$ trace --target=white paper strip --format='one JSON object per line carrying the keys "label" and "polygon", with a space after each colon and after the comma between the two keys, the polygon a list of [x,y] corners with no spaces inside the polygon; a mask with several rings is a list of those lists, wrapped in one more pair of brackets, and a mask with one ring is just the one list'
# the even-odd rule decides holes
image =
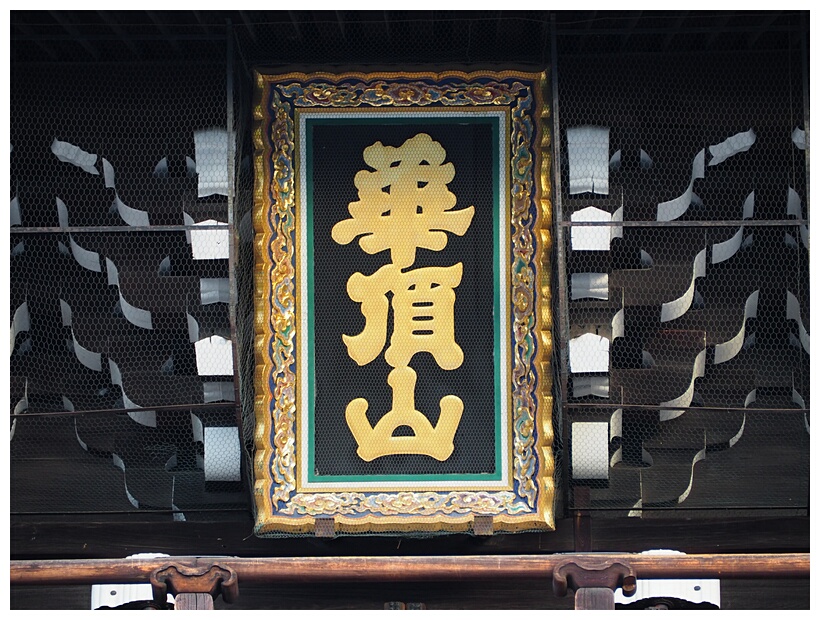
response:
{"label": "white paper strip", "polygon": [[[118,366],[113,359],[108,358],[112,384],[117,385],[121,388],[124,406],[126,408],[141,408],[141,406],[132,401],[127,395],[124,389],[121,372]],[[142,425],[150,427],[156,427],[156,415],[155,411],[134,411],[128,412],[128,416],[136,422]]]}
{"label": "white paper strip", "polygon": [[754,214],[755,198],[755,193],[753,190],[747,197],[744,202],[743,211],[743,219],[749,219],[753,218]]}
{"label": "white paper strip", "polygon": [[156,165],[153,172],[154,176],[161,177],[168,177],[168,164],[167,157],[163,157]]}
{"label": "white paper strip", "polygon": [[70,234],[69,237],[71,252],[77,262],[86,269],[101,273],[102,271],[101,262],[99,254],[97,253],[83,248],[76,243]]}
{"label": "white paper strip", "polygon": [[72,164],[79,167],[90,174],[99,175],[99,171],[96,169],[95,164],[97,160],[97,155],[89,153],[70,143],[60,141],[55,138],[51,146],[52,153],[61,161]]}
{"label": "white paper strip", "polygon": [[194,131],[196,169],[198,174],[198,198],[216,194],[228,196],[228,130],[217,128],[210,128]]}
{"label": "white paper strip", "polygon": [[119,296],[122,312],[126,319],[132,324],[145,329],[153,329],[151,311],[139,308],[138,308],[127,302],[120,291]]}
{"label": "white paper strip", "polygon": [[85,348],[79,344],[72,328],[72,338],[75,354],[79,361],[85,366],[100,373],[102,369],[101,358],[101,354]]}
{"label": "white paper strip", "polygon": [[215,303],[230,303],[230,282],[228,278],[201,278],[200,283],[201,306]]}
{"label": "white paper strip", "polygon": [[569,349],[570,371],[574,373],[582,373],[609,372],[609,340],[605,337],[590,333],[585,333],[569,341]]}
{"label": "white paper strip", "polygon": [[613,317],[611,324],[612,330],[612,339],[623,337],[625,332],[625,311],[622,307]]}
{"label": "white paper strip", "polygon": [[800,335],[800,343],[808,355],[809,351],[809,335],[802,320],[800,305],[797,297],[787,290],[787,310],[786,315],[787,319],[795,320],[798,323]]}
{"label": "white paper strip", "polygon": [[199,331],[198,324],[194,317],[188,313],[186,313],[187,324],[188,326],[189,340],[192,344],[199,340]]}
{"label": "white paper strip", "polygon": [[[24,394],[22,398],[18,401],[14,409],[14,414],[19,414],[28,409],[29,403],[27,396],[28,386],[28,382],[26,377],[24,389]],[[13,418],[12,421],[10,431],[10,441],[12,441],[14,437],[16,429],[17,422],[17,418]]]}
{"label": "white paper strip", "polygon": [[610,171],[615,171],[619,170],[621,166],[622,154],[619,148],[612,156],[609,161]]}
{"label": "white paper strip", "polygon": [[756,138],[755,132],[751,129],[737,134],[728,138],[719,144],[710,146],[709,150],[712,156],[708,166],[714,166],[739,153],[748,151],[755,142]]}
{"label": "white paper strip", "polygon": [[705,178],[705,150],[701,150],[694,158],[692,168],[692,174],[690,182],[684,193],[680,196],[672,200],[658,204],[657,209],[657,221],[672,221],[683,215],[689,207],[693,200],[693,192],[694,180]]}
{"label": "white paper strip", "polygon": [[190,156],[186,156],[185,161],[186,159],[186,173],[188,177],[193,177],[197,174],[196,163]]}
{"label": "white paper strip", "polygon": [[[571,246],[573,250],[583,250],[606,251],[610,250],[611,232],[609,226],[572,226],[571,231]],[[601,222],[610,223],[613,219],[607,211],[590,206],[572,213],[571,222]]]}
{"label": "white paper strip", "polygon": [[[623,238],[623,226],[612,226],[611,229],[611,239],[619,238]],[[622,204],[613,214],[611,218],[613,222],[623,222],[623,213],[624,209]]]}
{"label": "white paper strip", "polygon": [[216,427],[206,426],[204,435],[205,481],[240,481],[240,468],[241,460],[238,427]]}
{"label": "white paper strip", "polygon": [[30,331],[30,316],[28,308],[27,301],[25,301],[15,310],[10,329],[10,341],[11,345],[10,356],[13,351],[17,334],[24,331]]}
{"label": "white paper strip", "polygon": [[150,226],[149,215],[146,211],[144,211],[132,208],[123,203],[117,194],[115,194],[114,206],[122,219],[130,226]]}
{"label": "white paper strip", "polygon": [[98,372],[102,371],[101,358],[101,354],[97,353],[85,348],[79,344],[73,331],[72,322],[72,311],[68,303],[60,299],[62,326],[71,327],[71,332],[74,352],[79,361],[87,367]]}
{"label": "white paper strip", "polygon": [[572,479],[609,479],[609,426],[607,422],[573,422],[571,427],[572,437]]}
{"label": "white paper strip", "polygon": [[571,277],[571,299],[574,300],[585,298],[592,298],[604,300],[608,299],[608,273],[573,273]]}
{"label": "white paper strip", "polygon": [[18,226],[22,225],[19,199],[16,195],[11,201],[10,206],[10,226]]}
{"label": "white paper strip", "polygon": [[115,178],[114,169],[112,165],[104,158],[102,158],[104,176],[105,188],[115,188]]}
{"label": "white paper strip", "polygon": [[587,192],[591,192],[604,195],[609,194],[609,127],[583,126],[567,129],[569,163],[570,189],[570,195]]}
{"label": "white paper strip", "polygon": [[[127,482],[125,476],[124,477],[123,481],[126,496],[129,501],[135,508],[139,509],[139,503],[137,499],[130,493],[127,486]],[[125,465],[121,458],[116,453],[112,453],[112,458],[113,464],[125,474],[126,470]]]}
{"label": "white paper strip", "polygon": [[729,440],[729,448],[733,447],[741,438],[745,429],[746,417],[745,411],[743,415],[743,420],[740,428],[737,434]]}
{"label": "white paper strip", "polygon": [[214,220],[206,220],[192,225],[197,226],[216,225],[223,224],[225,228],[202,230],[195,230],[190,231],[193,259],[196,260],[219,259],[227,259],[229,256],[229,228],[221,222]]}
{"label": "white paper strip", "polygon": [[716,264],[727,260],[736,254],[742,245],[744,228],[741,226],[735,234],[729,239],[723,242],[717,243],[712,246],[712,264]]}
{"label": "white paper strip", "polygon": [[615,410],[610,418],[609,426],[610,432],[609,437],[610,441],[617,437],[622,437],[622,425],[623,411],[620,407],[619,409]]}
{"label": "white paper strip", "polygon": [[[660,407],[686,407],[690,406],[693,399],[694,393],[695,380],[704,376],[705,370],[706,349],[703,349],[697,356],[694,362],[691,381],[686,391],[678,397],[674,399],[660,403]],[[668,421],[678,417],[684,413],[683,409],[678,410],[674,409],[660,409],[660,422]]]}
{"label": "white paper strip", "polygon": [[207,403],[224,401],[231,402],[235,401],[234,386],[233,382],[203,382],[203,402]]}
{"label": "white paper strip", "polygon": [[799,228],[800,230],[800,235],[801,241],[806,249],[809,250],[809,230],[807,226],[801,224]]}
{"label": "white paper strip", "polygon": [[152,324],[151,311],[136,307],[129,303],[123,296],[119,285],[118,270],[116,266],[110,258],[106,257],[106,263],[108,284],[112,286],[117,286],[119,295],[120,305],[123,315],[129,322],[144,329],[153,329]]}
{"label": "white paper strip", "polygon": [[757,312],[759,293],[759,289],[753,292],[747,299],[745,304],[744,319],[738,334],[727,342],[715,345],[715,355],[714,363],[717,365],[735,357],[743,347],[745,336],[746,321],[750,318],[757,318]]}
{"label": "white paper strip", "polygon": [[805,131],[796,126],[792,133],[791,138],[796,147],[801,150],[805,150],[807,146],[806,135]]}
{"label": "white paper strip", "polygon": [[67,206],[65,204],[59,197],[56,197],[56,205],[58,213],[58,220],[60,228],[67,228],[69,225],[69,218]]}
{"label": "white paper strip", "polygon": [[802,219],[802,203],[800,198],[796,191],[793,188],[789,187],[787,203],[787,214],[793,216],[798,219]]}
{"label": "white paper strip", "polygon": [[192,413],[190,415],[192,427],[192,432],[194,441],[200,442],[204,442],[204,426],[200,418]]}
{"label": "white paper strip", "polygon": [[228,376],[233,376],[232,344],[230,340],[227,340],[217,335],[212,336],[195,342],[196,358],[198,375],[203,376],[213,375]]}
{"label": "white paper strip", "polygon": [[582,397],[590,395],[603,398],[609,398],[609,376],[602,376],[578,375],[573,377],[573,397]]}
{"label": "white paper strip", "polygon": [[653,165],[653,161],[649,155],[642,149],[640,149],[640,167],[643,169],[650,169]]}
{"label": "white paper strip", "polygon": [[[187,212],[183,211],[184,226],[194,226],[196,225],[195,221],[192,216],[190,216]],[[191,234],[191,230],[186,230],[185,235],[186,233],[186,241],[189,245],[192,243]]]}
{"label": "white paper strip", "polygon": [[[21,241],[15,245],[11,252],[11,257],[15,257],[21,255],[25,250],[25,245],[24,241]],[[66,252],[67,254],[67,247]]]}
{"label": "white paper strip", "polygon": [[24,394],[20,401],[16,405],[14,411],[15,414],[19,414],[28,409],[29,403],[27,397],[28,382],[26,378],[24,388]]}
{"label": "white paper strip", "polygon": [[706,269],[706,249],[702,249],[697,255],[693,263],[693,274],[690,286],[684,294],[679,298],[670,302],[667,302],[662,305],[660,322],[666,322],[676,319],[686,313],[691,306],[694,296],[696,279],[700,277],[705,277]]}
{"label": "white paper strip", "polygon": [[684,492],[680,495],[678,499],[678,503],[681,503],[687,499],[693,487],[695,466],[697,463],[705,459],[706,459],[706,446],[697,453],[693,459],[691,469],[690,480],[689,484]]}
{"label": "white paper strip", "polygon": [[[728,240],[713,245],[712,256],[712,264],[716,264],[724,261],[730,258],[742,247],[744,247],[744,241],[743,237],[744,229],[741,225],[738,231]],[[743,219],[749,219],[753,217],[754,213],[754,209],[755,195],[753,190],[747,197],[744,202],[743,209]]]}

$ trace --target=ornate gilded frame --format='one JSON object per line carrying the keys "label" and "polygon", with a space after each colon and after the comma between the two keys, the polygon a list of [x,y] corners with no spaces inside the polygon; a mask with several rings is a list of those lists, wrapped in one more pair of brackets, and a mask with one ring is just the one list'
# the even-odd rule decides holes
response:
{"label": "ornate gilded frame", "polygon": [[[470,531],[477,516],[492,517],[492,531],[554,530],[554,489],[552,363],[552,315],[551,292],[552,216],[550,169],[551,130],[546,73],[486,72],[449,72],[437,73],[268,74],[257,71],[254,106],[255,352],[255,430],[254,485],[257,536],[270,536],[314,532],[317,518],[333,518],[335,533]],[[297,309],[297,141],[294,123],[297,111],[309,109],[361,109],[423,107],[430,109],[504,107],[509,111],[508,135],[509,193],[506,207],[510,227],[509,298],[511,423],[510,443],[512,488],[500,491],[421,489],[380,492],[334,491],[306,492],[298,487],[298,385],[296,334],[301,324]]]}

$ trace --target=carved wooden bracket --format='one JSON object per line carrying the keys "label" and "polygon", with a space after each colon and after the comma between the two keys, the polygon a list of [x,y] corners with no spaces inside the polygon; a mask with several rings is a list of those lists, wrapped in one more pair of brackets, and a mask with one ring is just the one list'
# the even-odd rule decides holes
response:
{"label": "carved wooden bracket", "polygon": [[213,564],[201,567],[179,567],[169,563],[155,570],[149,575],[155,601],[165,601],[169,592],[174,595],[183,594],[209,594],[213,599],[222,594],[224,600],[228,603],[234,602],[239,596],[237,575],[232,568]]}
{"label": "carved wooden bracket", "polygon": [[553,571],[553,590],[556,596],[565,597],[569,588],[574,591],[584,588],[607,588],[613,591],[619,587],[621,587],[625,596],[632,596],[636,590],[636,574],[630,565],[616,561],[587,559],[579,560],[567,558],[556,565]]}

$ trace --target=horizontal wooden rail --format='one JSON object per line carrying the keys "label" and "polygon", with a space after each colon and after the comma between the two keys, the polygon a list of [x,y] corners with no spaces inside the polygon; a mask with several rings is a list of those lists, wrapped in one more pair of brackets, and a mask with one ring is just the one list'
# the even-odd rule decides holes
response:
{"label": "horizontal wooden rail", "polygon": [[551,580],[553,570],[559,562],[570,558],[577,563],[611,561],[629,564],[639,578],[810,578],[809,553],[776,554],[649,555],[643,554],[593,553],[587,554],[449,556],[323,557],[277,557],[259,558],[178,556],[153,558],[77,560],[10,561],[10,585],[72,585],[102,583],[147,583],[153,570],[172,564],[181,569],[205,570],[212,564],[234,569],[240,583],[380,582],[419,582],[440,581],[463,582],[489,580]]}

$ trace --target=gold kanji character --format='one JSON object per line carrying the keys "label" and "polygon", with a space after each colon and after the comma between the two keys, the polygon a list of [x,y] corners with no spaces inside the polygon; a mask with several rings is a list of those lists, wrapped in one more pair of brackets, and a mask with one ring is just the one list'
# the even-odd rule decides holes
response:
{"label": "gold kanji character", "polygon": [[462,236],[470,226],[474,213],[474,206],[451,212],[456,203],[456,197],[446,186],[454,179],[455,169],[452,163],[443,164],[446,154],[445,149],[427,134],[421,133],[406,141],[398,148],[375,143],[364,150],[364,160],[375,171],[361,170],[355,175],[354,182],[359,192],[359,200],[348,205],[351,218],[336,223],[332,230],[332,237],[337,243],[345,245],[360,236],[359,245],[367,253],[374,254],[390,248],[392,263],[402,270],[414,264],[417,247],[438,251],[447,245],[447,232]]}
{"label": "gold kanji character", "polygon": [[[463,413],[463,401],[454,395],[446,395],[440,401],[440,415],[435,428],[423,414],[415,409],[414,395],[416,374],[411,367],[393,368],[388,377],[388,382],[393,390],[393,406],[373,427],[369,424],[366,414],[369,404],[364,398],[356,398],[347,405],[345,414],[346,420],[358,445],[357,454],[364,460],[368,462],[382,456],[397,454],[423,454],[444,462],[454,451],[453,439]],[[408,426],[413,432],[413,436],[392,436],[400,426]]]}
{"label": "gold kanji character", "polygon": [[402,273],[395,264],[385,265],[369,277],[356,272],[348,279],[347,290],[350,299],[361,303],[361,309],[366,321],[364,330],[356,336],[343,335],[349,356],[362,366],[374,360],[384,347],[387,335],[388,310],[391,303],[386,295],[392,291],[393,329],[389,346],[385,353],[385,361],[394,368],[407,366],[415,353],[426,351],[431,353],[441,368],[451,370],[461,366],[464,356],[462,350],[455,340],[454,321],[455,287],[459,285],[462,275],[462,262],[449,267],[425,267]]}

